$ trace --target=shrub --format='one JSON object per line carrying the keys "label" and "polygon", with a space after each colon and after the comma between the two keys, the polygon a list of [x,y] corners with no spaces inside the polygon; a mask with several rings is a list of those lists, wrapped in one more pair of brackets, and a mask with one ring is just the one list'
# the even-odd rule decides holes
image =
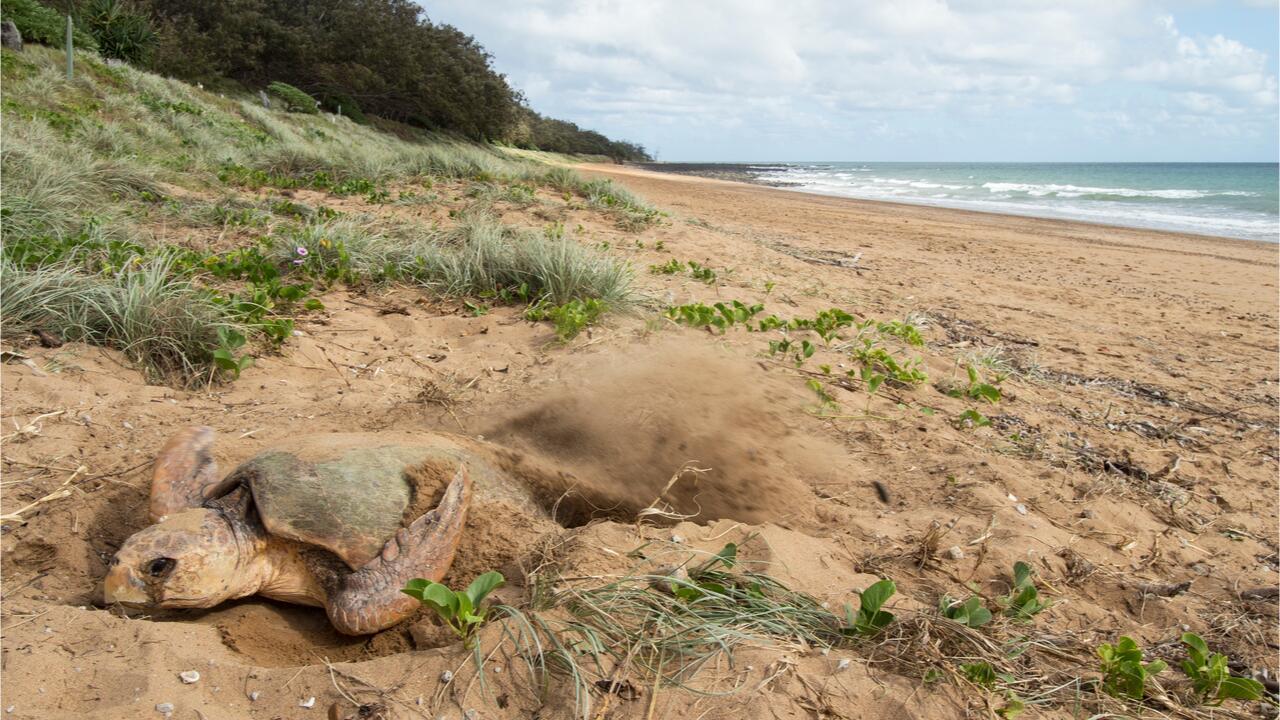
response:
{"label": "shrub", "polygon": [[326,92],[320,94],[319,100],[322,106],[331,111],[342,115],[359,124],[368,124],[369,120],[364,114],[356,100],[349,96],[340,92]]}
{"label": "shrub", "polygon": [[280,82],[271,82],[267,88],[268,92],[283,101],[288,111],[309,114],[317,114],[317,101],[306,93],[291,85]]}
{"label": "shrub", "polygon": [[[65,42],[65,15],[34,0],[5,0],[0,7],[0,20],[12,20],[23,36],[24,41],[34,42],[57,47],[61,47]],[[75,47],[86,49],[96,49],[97,45],[93,37],[77,26],[73,31],[73,43]]]}
{"label": "shrub", "polygon": [[135,64],[143,64],[149,58],[157,43],[158,39],[146,16],[134,11],[121,0],[89,0],[80,10],[79,19],[96,41],[100,52],[104,56],[118,59]]}
{"label": "shrub", "polygon": [[611,307],[625,306],[630,300],[631,268],[563,237],[518,231],[484,214],[465,216],[450,232],[432,232],[410,227],[381,227],[367,218],[347,217],[309,224],[289,235],[287,242],[274,248],[281,265],[292,264],[316,276],[348,283],[394,281],[415,282],[446,296],[467,296],[541,302],[557,307],[574,300],[596,299]]}

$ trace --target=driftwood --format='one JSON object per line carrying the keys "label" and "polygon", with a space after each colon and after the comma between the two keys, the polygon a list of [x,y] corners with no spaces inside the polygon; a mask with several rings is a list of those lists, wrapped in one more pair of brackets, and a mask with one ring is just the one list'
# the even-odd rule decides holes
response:
{"label": "driftwood", "polygon": [[1184,582],[1168,584],[1137,582],[1132,584],[1138,589],[1140,597],[1144,596],[1173,597],[1181,594],[1189,590],[1192,584],[1192,580],[1182,581]]}
{"label": "driftwood", "polygon": [[1246,600],[1264,600],[1280,598],[1280,587],[1264,587],[1262,588],[1257,588],[1241,591],[1239,594],[1241,599]]}

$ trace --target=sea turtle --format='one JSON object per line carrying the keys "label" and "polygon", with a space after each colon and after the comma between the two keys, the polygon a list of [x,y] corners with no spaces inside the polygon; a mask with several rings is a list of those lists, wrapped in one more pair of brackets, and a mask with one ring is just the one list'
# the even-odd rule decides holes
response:
{"label": "sea turtle", "polygon": [[[410,578],[441,579],[450,567],[461,538],[475,478],[488,487],[500,484],[497,470],[474,443],[444,435],[317,435],[294,441],[290,447],[262,452],[220,479],[211,452],[215,432],[209,427],[192,427],[172,436],[155,461],[149,509],[153,524],[128,538],[113,558],[103,585],[106,602],[162,608],[209,608],[228,600],[256,594],[282,601],[324,607],[333,626],[343,634],[373,634],[413,614],[420,602],[400,592]],[[444,480],[448,484],[438,505],[427,513],[427,506]]]}

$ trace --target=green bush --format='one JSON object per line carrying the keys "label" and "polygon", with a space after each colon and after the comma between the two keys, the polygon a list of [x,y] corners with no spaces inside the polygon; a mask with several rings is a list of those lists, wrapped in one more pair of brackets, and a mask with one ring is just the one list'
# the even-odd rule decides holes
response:
{"label": "green bush", "polygon": [[[10,20],[14,22],[25,41],[60,47],[65,43],[65,15],[34,0],[5,0],[0,7],[0,20]],[[94,38],[77,26],[73,32],[73,42],[76,47],[86,49],[96,49],[97,45]]]}
{"label": "green bush", "polygon": [[314,114],[318,113],[316,100],[306,93],[293,86],[280,82],[273,82],[268,86],[267,91],[283,101],[288,111],[309,114]]}
{"label": "green bush", "polygon": [[326,109],[336,113],[340,110],[340,114],[359,124],[368,124],[368,120],[356,100],[349,96],[340,92],[328,92],[320,94],[320,103]]}
{"label": "green bush", "polygon": [[1114,697],[1123,697],[1140,701],[1147,693],[1147,681],[1167,668],[1167,663],[1159,659],[1143,664],[1143,652],[1132,638],[1122,635],[1115,646],[1105,642],[1096,650],[1101,660],[1100,670],[1103,676],[1103,690]]}
{"label": "green bush", "polygon": [[131,6],[120,0],[89,0],[80,10],[79,21],[96,40],[100,52],[104,57],[114,58],[139,65],[143,64],[148,60],[158,41],[157,35],[146,16],[133,10]]}

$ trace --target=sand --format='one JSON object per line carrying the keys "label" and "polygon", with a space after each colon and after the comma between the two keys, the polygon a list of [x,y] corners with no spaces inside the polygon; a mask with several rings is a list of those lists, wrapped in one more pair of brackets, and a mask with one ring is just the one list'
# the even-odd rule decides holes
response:
{"label": "sand", "polygon": [[[1015,560],[1032,564],[1052,605],[1023,631],[1082,655],[1124,633],[1172,659],[1185,626],[1250,670],[1276,670],[1276,601],[1243,599],[1240,592],[1277,584],[1277,245],[814,196],[744,184],[589,165],[583,171],[614,177],[670,214],[661,226],[630,235],[598,214],[542,192],[538,208],[500,208],[508,222],[536,225],[553,220],[634,263],[646,303],[565,345],[509,307],[475,318],[465,308],[403,288],[384,293],[333,292],[280,354],[264,356],[234,384],[187,390],[149,384],[115,352],[73,343],[49,350],[24,337],[5,341],[32,361],[3,365],[3,512],[37,504],[3,526],[3,705],[6,718],[158,718],[157,704],[172,703],[174,718],[459,717],[472,708],[483,718],[568,717],[574,705],[570,686],[555,682],[543,698],[498,654],[485,691],[473,680],[467,652],[425,617],[367,639],[338,637],[318,610],[249,599],[208,611],[141,615],[95,605],[107,561],[125,537],[145,525],[149,460],[175,427],[208,423],[220,432],[215,454],[225,468],[285,439],[312,432],[447,431],[494,440],[551,474],[524,474],[522,482],[551,477],[581,492],[565,505],[492,504],[471,520],[451,584],[497,567],[511,580],[498,596],[511,603],[529,596],[533,568],[601,578],[634,570],[638,548],[654,564],[740,541],[743,560],[836,608],[883,575],[899,585],[890,607],[905,619],[928,616],[941,594],[1003,596]],[[751,647],[699,676],[704,689],[742,688],[722,697],[700,696],[631,674],[635,692],[594,701],[608,718],[984,717],[1001,702],[949,682],[924,684],[918,668],[862,645],[825,654],[788,645]],[[764,303],[767,313],[799,318],[833,306],[878,321],[911,317],[921,323],[926,347],[890,346],[921,358],[930,382],[914,389],[886,388],[874,397],[828,385],[839,407],[822,409],[795,365],[768,358],[765,336],[733,328],[722,336],[656,319],[653,310],[672,304],[735,300]],[[943,391],[968,385],[963,365],[980,355],[1008,373],[999,405],[951,397]],[[702,262],[719,273],[715,284],[645,271],[672,258]],[[635,522],[652,493],[685,522]],[[849,357],[824,346],[801,369],[850,369]],[[991,418],[991,427],[956,428],[951,419],[973,407]],[[1054,656],[1034,649],[1019,661],[1053,667]],[[708,472],[688,474],[663,493],[685,462]],[[500,641],[493,625],[480,639],[486,649]],[[1191,582],[1166,598],[1150,589]],[[373,205],[357,209],[394,214],[403,208]],[[1070,717],[1060,706],[1030,714]],[[202,675],[193,685],[178,679],[188,669]]]}

